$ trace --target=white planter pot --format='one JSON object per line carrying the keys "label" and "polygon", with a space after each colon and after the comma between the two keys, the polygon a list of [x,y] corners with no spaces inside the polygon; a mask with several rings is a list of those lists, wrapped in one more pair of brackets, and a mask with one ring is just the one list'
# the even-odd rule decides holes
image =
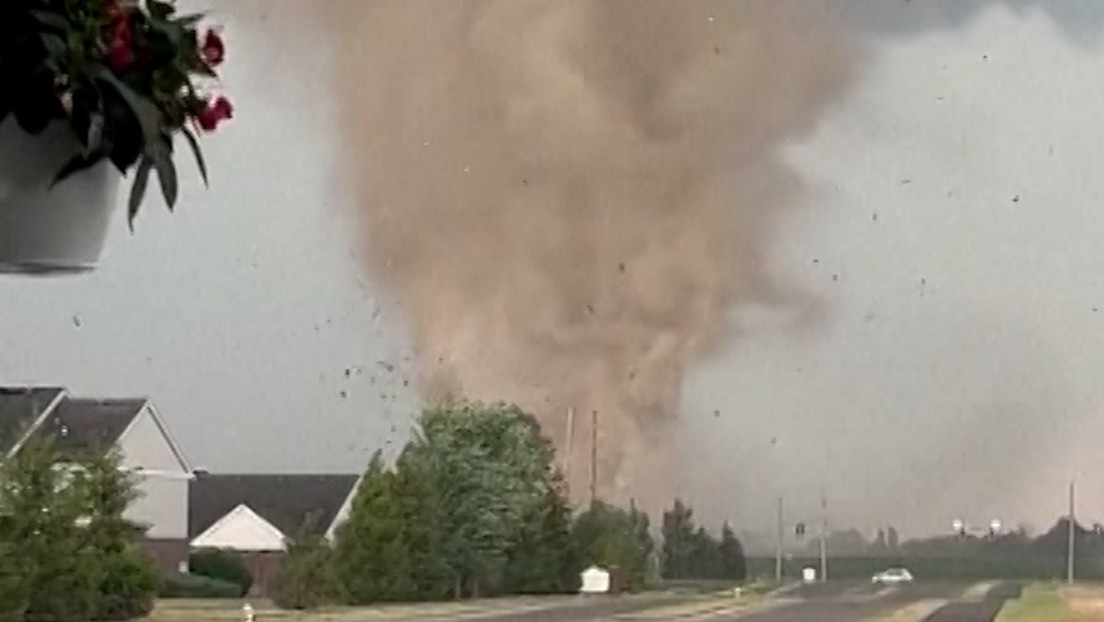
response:
{"label": "white planter pot", "polygon": [[50,183],[64,164],[81,148],[68,126],[59,122],[53,123],[39,136],[28,135],[10,115],[0,126],[0,273],[51,274],[89,271],[94,269],[100,257],[116,205],[121,176],[109,161],[104,161],[89,169],[75,174],[50,189]]}

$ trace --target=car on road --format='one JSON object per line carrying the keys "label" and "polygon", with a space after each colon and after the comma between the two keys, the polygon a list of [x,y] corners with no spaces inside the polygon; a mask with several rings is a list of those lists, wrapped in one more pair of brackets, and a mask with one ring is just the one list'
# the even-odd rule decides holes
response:
{"label": "car on road", "polygon": [[911,583],[915,580],[913,576],[906,568],[891,568],[873,575],[871,582],[875,584],[890,585],[894,585]]}

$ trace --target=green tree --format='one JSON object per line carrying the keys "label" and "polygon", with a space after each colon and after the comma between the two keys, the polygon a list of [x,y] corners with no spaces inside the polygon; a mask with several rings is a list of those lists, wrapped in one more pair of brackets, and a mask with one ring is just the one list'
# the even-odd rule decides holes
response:
{"label": "green tree", "polygon": [[692,539],[690,558],[689,562],[690,566],[687,578],[698,579],[721,579],[722,563],[720,552],[720,543],[703,527],[699,527],[694,533]]}
{"label": "green tree", "polygon": [[400,487],[396,473],[384,465],[381,455],[378,451],[370,461],[351,506],[349,519],[338,528],[335,536],[334,557],[335,573],[339,578],[342,601],[359,605],[399,599],[413,594],[413,566],[408,543],[407,506],[400,498]]}
{"label": "green tree", "polygon": [[543,501],[547,487],[546,473],[553,458],[551,444],[542,436],[535,420],[515,406],[503,404],[488,405],[464,401],[448,401],[422,412],[419,433],[413,441],[409,457],[425,474],[434,499],[435,523],[439,529],[438,551],[452,578],[454,596],[477,595],[502,585],[510,549],[519,537],[526,516],[530,516]]}
{"label": "green tree", "polygon": [[639,535],[639,521],[634,519],[631,512],[600,502],[595,502],[575,520],[573,535],[584,566],[595,565],[611,570],[622,572],[630,589],[641,589],[646,586],[648,570],[648,552]]}
{"label": "green tree", "polygon": [[58,452],[48,440],[36,435],[31,437],[12,458],[0,465],[0,610],[10,620],[116,620],[140,617],[150,612],[160,579],[152,560],[137,545],[141,530],[122,516],[136,494],[131,476],[120,468],[120,456],[114,451],[94,451],[77,456]]}
{"label": "green tree", "polygon": [[524,517],[516,538],[508,552],[504,588],[508,593],[567,593],[577,591],[579,586],[579,574],[582,569],[571,531],[572,522],[571,511],[562,487],[562,482],[557,472],[546,492],[542,503],[532,507]]}
{"label": "green tree", "polygon": [[299,610],[312,609],[332,602],[336,599],[338,587],[332,558],[333,552],[325,536],[309,522],[301,528],[298,535],[286,543],[286,553],[277,576],[274,588],[273,603],[282,608]]}
{"label": "green tree", "polygon": [[661,558],[662,575],[666,579],[688,579],[694,572],[694,559],[700,548],[693,517],[693,510],[680,499],[676,499],[672,507],[663,512],[661,530],[662,539]]}
{"label": "green tree", "polygon": [[145,529],[124,518],[125,511],[138,497],[135,478],[122,467],[122,455],[113,448],[107,450],[93,449],[80,462],[79,478],[75,484],[84,498],[85,510],[78,522],[81,548],[94,557],[98,563],[98,596],[95,616],[96,620],[123,620],[146,616],[152,611],[155,597],[160,588],[161,576],[154,562],[138,543]]}
{"label": "green tree", "polygon": [[729,523],[725,522],[722,527],[720,542],[718,546],[721,563],[720,578],[740,582],[747,579],[747,565],[742,545]]}

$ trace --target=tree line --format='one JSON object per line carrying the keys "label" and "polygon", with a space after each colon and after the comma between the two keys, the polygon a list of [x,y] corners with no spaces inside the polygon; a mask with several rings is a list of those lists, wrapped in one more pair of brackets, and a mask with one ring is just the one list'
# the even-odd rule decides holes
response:
{"label": "tree line", "polygon": [[647,514],[633,506],[622,508],[597,501],[575,516],[554,459],[554,450],[534,418],[515,406],[452,401],[422,412],[417,432],[391,465],[378,453],[372,458],[352,504],[349,519],[338,528],[332,545],[305,534],[290,550],[277,586],[278,602],[290,607],[307,607],[330,600],[352,605],[391,601],[427,600],[509,594],[565,593],[578,591],[581,570],[593,564],[611,570],[615,580],[626,589],[639,589],[660,577],[744,580],[745,570],[742,548],[727,524],[718,539],[694,524],[691,509],[679,500],[664,515],[659,549]]}

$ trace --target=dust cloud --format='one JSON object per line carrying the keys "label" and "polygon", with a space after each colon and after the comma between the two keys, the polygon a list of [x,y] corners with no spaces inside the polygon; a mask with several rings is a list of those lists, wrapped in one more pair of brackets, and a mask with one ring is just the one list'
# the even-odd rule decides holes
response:
{"label": "dust cloud", "polygon": [[585,500],[591,483],[592,422],[597,422],[597,495],[654,509],[668,502],[680,485],[678,404],[685,373],[731,339],[730,313],[741,304],[789,309],[798,302],[776,283],[765,260],[779,216],[801,191],[801,181],[778,159],[779,146],[810,131],[850,77],[856,53],[822,4],[808,0],[462,0],[382,0],[313,3],[333,32],[342,148],[340,171],[363,214],[367,261],[376,281],[397,298],[415,343],[420,390],[427,399],[458,393],[474,399],[515,401],[538,416],[560,449],[573,498]]}

